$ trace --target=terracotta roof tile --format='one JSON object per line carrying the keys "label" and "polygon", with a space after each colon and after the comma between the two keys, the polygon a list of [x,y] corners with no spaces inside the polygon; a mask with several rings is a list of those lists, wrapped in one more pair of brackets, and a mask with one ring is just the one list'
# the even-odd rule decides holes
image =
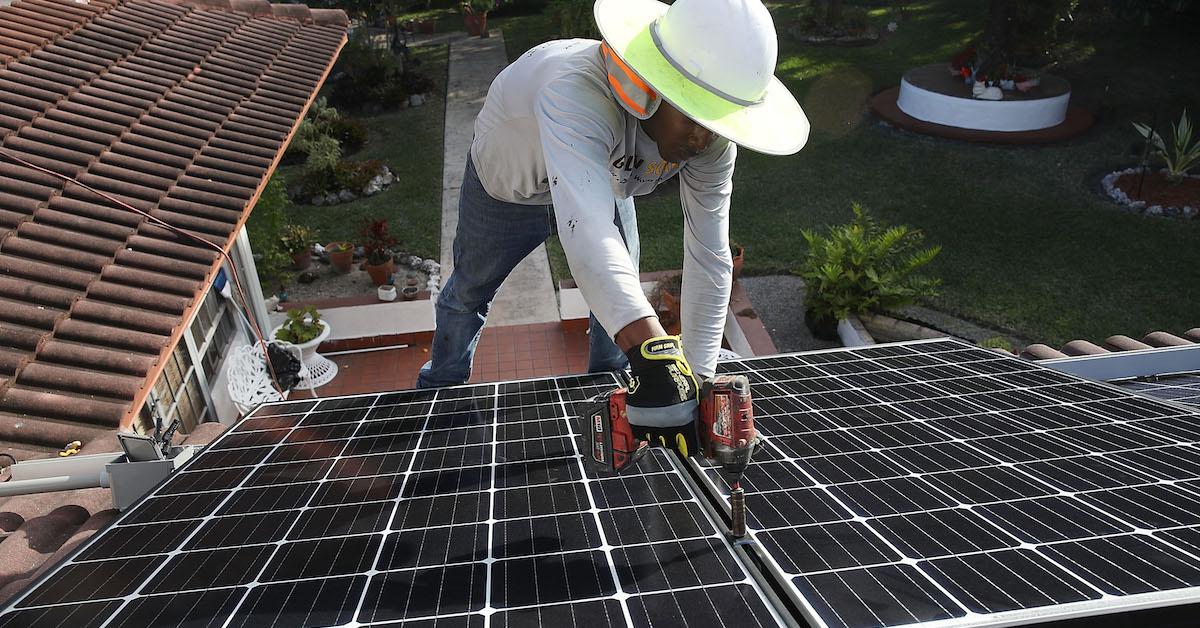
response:
{"label": "terracotta roof tile", "polygon": [[[102,487],[68,491],[0,498],[0,604],[16,594],[96,532],[110,524],[118,513],[111,506],[111,491]],[[114,430],[100,431],[80,453],[93,454],[120,451]],[[217,423],[204,423],[181,441],[185,444],[203,445],[213,441],[226,427]],[[40,456],[54,453],[28,448],[27,453]],[[4,428],[4,416],[0,413],[0,437]]]}
{"label": "terracotta roof tile", "polygon": [[0,148],[24,161],[79,180],[73,184],[0,155],[0,437],[32,452],[129,424],[180,335],[183,323],[220,261],[215,251],[157,225],[86,188],[94,188],[222,248],[228,246],[345,40],[347,20],[343,11],[311,11],[303,5],[278,6],[257,0],[164,1],[160,0],[19,0],[0,9]]}

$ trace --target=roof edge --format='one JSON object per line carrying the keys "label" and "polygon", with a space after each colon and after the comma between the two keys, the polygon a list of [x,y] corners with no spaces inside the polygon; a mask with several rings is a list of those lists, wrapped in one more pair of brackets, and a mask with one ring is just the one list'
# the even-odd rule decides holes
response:
{"label": "roof edge", "polygon": [[[181,341],[186,330],[190,327],[193,317],[209,288],[218,270],[224,263],[259,198],[275,172],[287,148],[330,74],[342,50],[350,38],[343,32],[341,42],[329,61],[317,83],[317,88],[312,91],[287,136],[282,142],[279,149],[251,198],[246,202],[240,218],[223,247],[223,255],[216,256],[206,276],[201,282],[201,287],[193,296],[189,305],[180,315],[180,322],[173,330],[167,345],[163,347],[155,364],[147,373],[140,388],[135,394],[119,423],[119,430],[130,430],[137,419],[155,384],[166,368],[169,358]],[[344,10],[330,10],[345,16]],[[259,330],[265,334],[270,330]]]}

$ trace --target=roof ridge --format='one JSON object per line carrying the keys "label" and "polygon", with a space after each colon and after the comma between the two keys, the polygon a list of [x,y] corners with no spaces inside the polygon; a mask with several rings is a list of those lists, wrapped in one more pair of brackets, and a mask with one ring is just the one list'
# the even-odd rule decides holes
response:
{"label": "roof ridge", "polygon": [[271,3],[266,0],[150,0],[168,3],[195,9],[204,9],[221,10],[256,17],[271,17],[321,25],[347,26],[350,20],[343,9],[314,9],[305,4]]}

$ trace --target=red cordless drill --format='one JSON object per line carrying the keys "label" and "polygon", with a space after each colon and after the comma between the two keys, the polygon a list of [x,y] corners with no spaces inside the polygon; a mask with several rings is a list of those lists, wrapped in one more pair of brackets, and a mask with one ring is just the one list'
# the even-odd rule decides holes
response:
{"label": "red cordless drill", "polygon": [[[731,487],[731,534],[738,538],[745,536],[745,499],[740,479],[750,461],[758,439],[754,425],[749,381],[744,375],[722,375],[706,381],[701,385],[698,422],[699,439],[703,456],[718,463]],[[593,464],[607,471],[616,472],[636,462],[648,449],[649,443],[635,437],[625,410],[626,389],[620,388],[602,394],[593,399],[584,417],[587,423],[589,457]]]}

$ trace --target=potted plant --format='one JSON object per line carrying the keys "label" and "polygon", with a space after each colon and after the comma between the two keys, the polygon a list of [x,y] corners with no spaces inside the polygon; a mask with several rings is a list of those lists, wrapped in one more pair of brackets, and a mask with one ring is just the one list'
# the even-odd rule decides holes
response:
{"label": "potted plant", "polygon": [[921,233],[906,226],[884,227],[871,218],[859,204],[853,204],[854,218],[849,224],[831,227],[826,237],[807,230],[802,232],[809,249],[803,264],[795,273],[805,280],[805,321],[815,336],[827,340],[836,340],[838,323],[852,315],[881,310],[893,310],[913,303],[918,297],[933,296],[940,281],[919,276],[916,271],[934,259],[940,251],[940,247],[920,248],[924,238]]}
{"label": "potted plant", "polygon": [[676,335],[680,333],[681,325],[681,319],[680,314],[682,275],[678,273],[673,273],[660,279],[656,284],[650,296],[650,302],[658,316],[661,324],[668,334]]}
{"label": "potted plant", "polygon": [[464,23],[467,31],[470,36],[487,37],[487,14],[494,6],[494,0],[464,0],[461,5],[464,17]]}
{"label": "potted plant", "polygon": [[730,242],[730,248],[732,260],[733,278],[735,280],[739,279],[741,275],[744,262],[744,247],[736,242]]}
{"label": "potted plant", "polygon": [[297,270],[307,269],[311,263],[312,247],[317,241],[316,231],[304,225],[294,224],[287,224],[284,228],[280,238],[280,247],[291,256],[293,268]]}
{"label": "potted plant", "polygon": [[366,260],[366,269],[376,286],[384,285],[391,277],[394,271],[393,253],[391,249],[396,243],[396,239],[389,234],[386,219],[368,219],[361,232]]}
{"label": "potted plant", "polygon": [[396,300],[397,296],[397,290],[390,277],[387,282],[377,287],[377,296],[380,301],[390,302]]}
{"label": "potted plant", "polygon": [[328,323],[322,320],[319,313],[313,305],[302,308],[297,308],[288,311],[287,318],[284,323],[272,330],[271,338],[295,344],[302,350],[302,361],[307,362],[317,348],[331,333],[331,329]]}
{"label": "potted plant", "polygon": [[352,268],[352,264],[354,247],[350,242],[344,241],[334,241],[325,246],[325,250],[329,257],[330,262],[336,271],[342,274],[346,274],[350,272]]}

